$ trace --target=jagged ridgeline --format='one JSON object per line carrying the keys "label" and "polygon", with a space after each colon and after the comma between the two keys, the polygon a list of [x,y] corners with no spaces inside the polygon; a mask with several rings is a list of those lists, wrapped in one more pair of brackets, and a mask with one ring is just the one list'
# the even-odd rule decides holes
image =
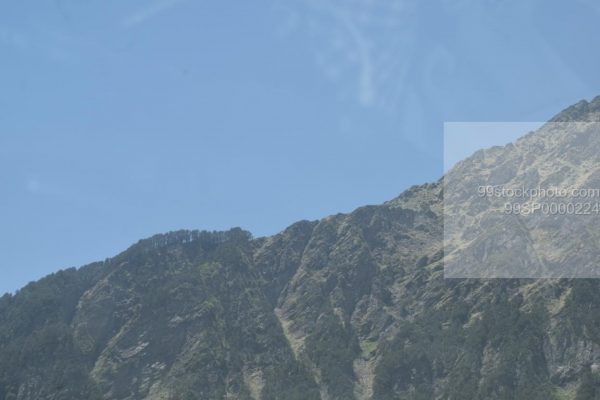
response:
{"label": "jagged ridgeline", "polygon": [[[114,258],[80,268],[60,271],[0,299],[0,399],[22,400],[125,399],[187,400],[192,399],[378,399],[483,399],[595,399],[600,397],[598,370],[600,366],[600,284],[597,280],[443,279],[442,181],[411,188],[392,201],[315,221],[300,221],[273,237],[255,238],[239,228],[224,232],[178,231],[142,240]],[[600,97],[591,102],[580,102],[554,118],[560,121],[600,121]]]}

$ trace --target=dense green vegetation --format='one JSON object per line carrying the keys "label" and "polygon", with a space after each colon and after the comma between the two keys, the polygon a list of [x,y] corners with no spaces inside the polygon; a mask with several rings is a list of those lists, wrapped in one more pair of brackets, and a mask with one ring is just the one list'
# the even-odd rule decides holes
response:
{"label": "dense green vegetation", "polygon": [[[600,398],[600,282],[588,279],[491,279],[443,279],[442,181],[409,189],[392,201],[315,221],[300,221],[275,236],[256,239],[238,227],[225,232],[177,231],[144,239],[115,257],[78,269],[63,270],[0,299],[0,400],[145,399],[149,400],[236,399],[297,400],[433,400],[596,400]],[[567,119],[600,114],[600,97],[592,103],[580,103],[564,112]]]}

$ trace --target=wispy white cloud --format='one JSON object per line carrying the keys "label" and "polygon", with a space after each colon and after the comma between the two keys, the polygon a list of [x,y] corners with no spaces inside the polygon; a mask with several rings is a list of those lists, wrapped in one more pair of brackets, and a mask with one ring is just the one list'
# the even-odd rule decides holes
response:
{"label": "wispy white cloud", "polygon": [[370,52],[370,45],[369,41],[365,35],[354,21],[352,17],[343,9],[331,6],[332,15],[340,21],[345,28],[350,37],[353,44],[354,50],[357,55],[357,62],[359,70],[358,83],[358,92],[359,102],[363,105],[367,106],[372,104],[375,94],[375,89],[373,83],[373,71],[372,60]]}
{"label": "wispy white cloud", "polygon": [[151,18],[171,8],[186,0],[158,0],[126,17],[122,22],[123,27],[128,28],[135,26],[142,23]]}
{"label": "wispy white cloud", "polygon": [[[413,7],[404,0],[389,0],[383,3],[371,0],[305,0],[297,14],[303,16],[306,28],[310,36],[316,39],[314,48],[318,65],[328,77],[339,82],[343,92],[355,98],[358,103],[366,107],[383,107],[393,109],[398,105],[397,96],[403,85],[404,75],[410,66],[411,40],[414,36],[415,20],[412,16],[414,12]],[[295,26],[302,25],[296,22]]]}

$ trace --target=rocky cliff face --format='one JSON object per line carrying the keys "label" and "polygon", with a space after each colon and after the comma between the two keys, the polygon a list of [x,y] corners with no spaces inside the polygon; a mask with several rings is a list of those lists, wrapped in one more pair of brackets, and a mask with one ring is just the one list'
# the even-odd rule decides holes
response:
{"label": "rocky cliff face", "polygon": [[444,178],[444,202],[445,256],[446,277],[555,278],[599,278],[598,257],[600,253],[600,183],[600,100],[589,103],[580,103],[556,117],[553,121],[509,144],[479,151],[453,168]]}
{"label": "rocky cliff face", "polygon": [[[220,233],[180,231],[145,239],[114,258],[75,270],[61,271],[0,299],[0,399],[27,400],[56,399],[345,399],[593,399],[600,395],[596,371],[600,366],[600,283],[593,279],[444,279],[442,181],[412,188],[390,202],[314,221],[300,221],[275,236],[255,239],[239,228]],[[579,103],[555,117],[559,120],[599,120],[600,100]],[[474,176],[481,173],[477,154],[460,164],[453,173]]]}

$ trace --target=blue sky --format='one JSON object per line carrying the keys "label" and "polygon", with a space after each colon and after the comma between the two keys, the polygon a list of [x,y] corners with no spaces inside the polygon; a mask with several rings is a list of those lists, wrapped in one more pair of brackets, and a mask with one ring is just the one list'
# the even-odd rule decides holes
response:
{"label": "blue sky", "polygon": [[13,0],[0,3],[0,269],[0,292],[11,291],[50,272],[110,257],[139,239],[160,232],[185,228],[217,230],[239,225],[259,236],[275,233],[296,220],[316,218],[393,198],[408,186],[438,179],[443,171],[443,121],[541,121],[573,102],[600,94],[600,56],[597,51],[600,9],[593,0],[557,1],[476,0],[436,1],[312,0],[282,1],[110,0],[98,1],[54,0]]}

